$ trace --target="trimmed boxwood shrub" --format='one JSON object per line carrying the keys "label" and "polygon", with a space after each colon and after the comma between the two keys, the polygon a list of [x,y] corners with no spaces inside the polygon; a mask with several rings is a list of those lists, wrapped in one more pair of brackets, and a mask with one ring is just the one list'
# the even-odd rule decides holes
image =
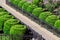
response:
{"label": "trimmed boxwood shrub", "polygon": [[57,12],[58,15],[60,15],[60,9],[58,9]]}
{"label": "trimmed boxwood shrub", "polygon": [[2,8],[0,8],[0,12],[6,11]]}
{"label": "trimmed boxwood shrub", "polygon": [[54,25],[55,28],[59,30],[60,30],[60,20],[57,20]]}
{"label": "trimmed boxwood shrub", "polygon": [[49,24],[54,26],[55,21],[59,19],[58,16],[54,15],[50,15],[52,16],[48,16],[45,21]]}
{"label": "trimmed boxwood shrub", "polygon": [[11,15],[5,14],[7,15],[0,16],[0,30],[2,30],[2,29],[4,25],[3,25],[5,21],[12,18],[15,18]]}
{"label": "trimmed boxwood shrub", "polygon": [[9,2],[14,4],[14,1],[16,0],[9,0]]}
{"label": "trimmed boxwood shrub", "polygon": [[31,4],[27,2],[23,4],[22,9],[26,11],[27,7]]}
{"label": "trimmed boxwood shrub", "polygon": [[33,2],[32,3],[37,5],[39,2],[39,0],[33,0]]}
{"label": "trimmed boxwood shrub", "polygon": [[32,13],[33,15],[38,17],[39,15],[43,10],[41,7],[38,7],[34,9]]}
{"label": "trimmed boxwood shrub", "polygon": [[4,35],[1,35],[3,36],[0,36],[1,37],[0,40],[11,40],[13,39],[9,37],[11,36],[6,35],[8,36]]}
{"label": "trimmed boxwood shrub", "polygon": [[55,6],[53,4],[47,3],[45,6],[48,11],[52,12],[54,10]]}
{"label": "trimmed boxwood shrub", "polygon": [[19,20],[14,19],[10,19],[8,20],[4,23],[4,27],[3,30],[5,34],[9,34],[10,32],[10,30],[11,26],[15,25],[19,23]]}
{"label": "trimmed boxwood shrub", "polygon": [[22,0],[12,0],[13,4],[18,6],[18,3]]}
{"label": "trimmed boxwood shrub", "polygon": [[18,24],[20,25],[16,24],[18,25],[13,25],[10,30],[10,35],[12,35],[16,37],[14,39],[18,40],[22,40],[22,38],[24,35],[26,31],[26,27],[27,26],[23,25]]}
{"label": "trimmed boxwood shrub", "polygon": [[57,7],[59,6],[58,2],[54,2],[53,4],[56,8]]}
{"label": "trimmed boxwood shrub", "polygon": [[38,2],[43,2],[43,0],[32,0],[32,3],[38,5],[40,3]]}
{"label": "trimmed boxwood shrub", "polygon": [[18,5],[19,8],[22,8],[23,4],[27,2],[24,0],[23,0],[19,2]]}
{"label": "trimmed boxwood shrub", "polygon": [[18,25],[13,25],[10,30],[10,34],[13,35],[20,35],[24,34],[26,30],[26,26],[25,25],[17,24]]}
{"label": "trimmed boxwood shrub", "polygon": [[7,12],[0,12],[0,16],[2,16],[6,14],[10,14]]}
{"label": "trimmed boxwood shrub", "polygon": [[33,9],[37,8],[37,6],[33,4],[29,5],[27,8],[27,12],[32,13]]}
{"label": "trimmed boxwood shrub", "polygon": [[44,20],[45,22],[45,19],[49,16],[53,14],[50,12],[42,12],[41,14],[40,12],[39,19],[40,19]]}

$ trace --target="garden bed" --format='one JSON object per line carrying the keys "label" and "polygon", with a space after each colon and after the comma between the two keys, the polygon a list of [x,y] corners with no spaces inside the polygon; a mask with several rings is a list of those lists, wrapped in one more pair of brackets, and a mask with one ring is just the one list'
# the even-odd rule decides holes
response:
{"label": "garden bed", "polygon": [[54,28],[52,25],[48,24],[44,21],[38,18],[32,14],[27,12],[24,10],[23,10],[17,6],[11,3],[7,0],[6,3],[10,6],[15,9],[19,12],[28,17],[37,23],[41,25],[45,28],[51,32],[52,32],[56,35],[60,37],[60,31]]}

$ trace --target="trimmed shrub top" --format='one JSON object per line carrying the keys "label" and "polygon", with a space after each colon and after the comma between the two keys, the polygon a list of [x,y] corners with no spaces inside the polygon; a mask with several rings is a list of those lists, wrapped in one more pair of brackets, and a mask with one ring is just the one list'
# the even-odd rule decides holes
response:
{"label": "trimmed shrub top", "polygon": [[58,2],[54,2],[53,4],[56,8],[57,7],[59,6]]}
{"label": "trimmed shrub top", "polygon": [[50,15],[52,16],[48,16],[45,21],[51,25],[55,26],[54,25],[55,21],[59,19],[58,16],[54,15]]}
{"label": "trimmed shrub top", "polygon": [[31,4],[27,2],[23,4],[22,9],[26,11],[27,7]]}
{"label": "trimmed shrub top", "polygon": [[0,12],[6,11],[2,8],[0,8]]}
{"label": "trimmed shrub top", "polygon": [[41,7],[38,7],[34,9],[32,13],[33,15],[38,17],[39,15],[43,10]]}
{"label": "trimmed shrub top", "polygon": [[24,25],[16,24],[18,25],[13,25],[10,30],[10,34],[13,35],[23,35],[24,34],[26,30],[26,26]]}
{"label": "trimmed shrub top", "polygon": [[48,3],[44,6],[46,7],[48,11],[52,12],[55,7],[53,4]]}
{"label": "trimmed shrub top", "polygon": [[27,8],[27,12],[32,13],[33,9],[37,8],[37,6],[33,4],[29,5]]}
{"label": "trimmed shrub top", "polygon": [[4,28],[3,29],[5,34],[9,34],[11,26],[15,25],[19,23],[19,20],[14,19],[11,19],[7,20],[4,24]]}
{"label": "trimmed shrub top", "polygon": [[31,3],[38,5],[40,3],[38,2],[43,2],[43,0],[32,0],[33,2]]}
{"label": "trimmed shrub top", "polygon": [[60,17],[60,9],[59,10],[58,8],[57,13]]}
{"label": "trimmed shrub top", "polygon": [[23,4],[27,2],[24,0],[23,0],[18,3],[18,7],[22,8]]}
{"label": "trimmed shrub top", "polygon": [[54,25],[55,28],[59,30],[60,30],[60,20],[57,20]]}
{"label": "trimmed shrub top", "polygon": [[0,16],[2,16],[6,14],[10,14],[7,12],[0,12]]}
{"label": "trimmed shrub top", "polygon": [[39,0],[32,0],[33,2],[32,3],[37,5],[39,2]]}
{"label": "trimmed shrub top", "polygon": [[11,18],[15,18],[13,16],[6,14],[7,15],[0,16],[0,30],[2,30],[3,25],[5,21]]}
{"label": "trimmed shrub top", "polygon": [[7,15],[4,15],[0,17],[0,22],[1,20],[5,21],[11,18],[14,18],[14,16],[6,14]]}
{"label": "trimmed shrub top", "polygon": [[[15,40],[22,40],[24,38],[22,38],[24,35],[26,31],[26,27],[27,26],[18,24],[13,26],[12,26],[10,30],[10,35],[11,35],[15,36]],[[18,38],[17,39],[17,37],[18,37]]]}
{"label": "trimmed shrub top", "polygon": [[12,1],[14,5],[18,5],[18,3],[22,0],[10,0]]}
{"label": "trimmed shrub top", "polygon": [[53,14],[50,12],[42,12],[41,14],[40,12],[39,19],[40,19],[44,20],[45,22],[45,19],[49,16]]}
{"label": "trimmed shrub top", "polygon": [[14,1],[16,0],[7,0],[10,2],[14,4]]}
{"label": "trimmed shrub top", "polygon": [[0,40],[11,40],[13,39],[9,37],[11,36],[2,35],[4,36],[0,36]]}
{"label": "trimmed shrub top", "polygon": [[12,38],[8,35],[3,35],[3,37],[2,35],[0,39],[5,40],[12,40]]}

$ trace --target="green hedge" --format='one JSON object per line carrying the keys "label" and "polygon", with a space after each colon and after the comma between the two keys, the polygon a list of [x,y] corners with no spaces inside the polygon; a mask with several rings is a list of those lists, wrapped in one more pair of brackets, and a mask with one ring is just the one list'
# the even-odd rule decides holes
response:
{"label": "green hedge", "polygon": [[45,19],[49,16],[53,14],[50,12],[42,12],[41,14],[40,12],[39,19],[40,19],[44,20],[45,22]]}
{"label": "green hedge", "polygon": [[23,25],[18,24],[20,25],[16,24],[18,25],[13,25],[10,30],[10,35],[11,35],[15,36],[15,40],[22,40],[22,38],[24,35],[26,31],[26,27],[27,26]]}
{"label": "green hedge", "polygon": [[0,8],[0,12],[6,11],[2,8]]}
{"label": "green hedge", "polygon": [[48,11],[53,12],[53,11],[55,7],[55,5],[49,3],[48,2],[45,6]]}
{"label": "green hedge", "polygon": [[38,2],[43,2],[43,0],[32,0],[32,3],[38,5],[40,3]]}
{"label": "green hedge", "polygon": [[7,14],[0,17],[0,29],[1,31],[4,24],[5,21],[9,19],[14,18],[13,16]]}
{"label": "green hedge", "polygon": [[37,6],[33,4],[29,5],[27,8],[27,12],[32,13],[32,12],[36,7],[37,9]]}
{"label": "green hedge", "polygon": [[60,20],[57,20],[54,25],[55,28],[59,30],[60,30]]}
{"label": "green hedge", "polygon": [[0,35],[0,40],[12,40],[12,37],[11,39],[9,35],[5,36],[7,35],[2,35],[1,37]]}
{"label": "green hedge", "polygon": [[4,27],[3,30],[5,34],[9,34],[10,32],[10,30],[11,26],[15,25],[19,23],[19,20],[14,19],[10,19],[8,20],[4,23]]}
{"label": "green hedge", "polygon": [[23,4],[27,2],[23,0],[19,2],[18,5],[19,8],[22,8]]}
{"label": "green hedge", "polygon": [[39,0],[32,0],[33,2],[32,3],[37,5],[39,2]]}
{"label": "green hedge", "polygon": [[22,0],[14,0],[12,1],[14,5],[18,6],[18,3]]}
{"label": "green hedge", "polygon": [[2,16],[6,14],[10,14],[7,12],[0,12],[0,16]]}
{"label": "green hedge", "polygon": [[25,25],[17,24],[18,25],[13,25],[10,30],[10,34],[13,35],[20,35],[24,34],[26,30],[26,26]]}
{"label": "green hedge", "polygon": [[43,9],[40,7],[38,7],[34,9],[32,13],[33,15],[38,17],[41,12],[43,12]]}
{"label": "green hedge", "polygon": [[59,17],[55,15],[50,15],[52,16],[48,16],[46,19],[46,22],[49,24],[54,26],[55,21],[59,19]]}
{"label": "green hedge", "polygon": [[22,9],[26,11],[27,7],[31,4],[27,2],[23,4]]}
{"label": "green hedge", "polygon": [[9,0],[9,2],[14,4],[14,1],[16,0]]}

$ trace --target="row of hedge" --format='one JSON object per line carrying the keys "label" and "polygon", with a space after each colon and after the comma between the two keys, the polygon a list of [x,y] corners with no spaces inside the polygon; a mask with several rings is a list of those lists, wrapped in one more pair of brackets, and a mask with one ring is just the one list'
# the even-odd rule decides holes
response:
{"label": "row of hedge", "polygon": [[[44,12],[44,9],[42,7],[38,7],[38,6],[32,3],[28,3],[27,1],[23,0],[13,0],[15,1],[11,0],[9,1],[18,7],[21,8],[27,12],[28,12],[32,14],[40,19],[41,19],[51,25],[55,27],[53,28],[59,29],[60,31],[60,26],[59,23],[60,25],[60,20],[58,16],[52,14],[51,12],[47,11]],[[37,2],[38,2],[38,1],[37,0]]]}
{"label": "row of hedge", "polygon": [[33,0],[32,3],[36,5],[46,9],[51,12],[54,12],[55,9],[59,7],[60,4],[59,1],[54,1],[53,3],[53,0],[47,0],[48,2],[47,3],[43,0]]}
{"label": "row of hedge", "polygon": [[[6,34],[6,35],[13,35],[14,36],[14,40],[16,38],[16,40],[22,40],[22,37],[23,37],[26,31],[26,26],[22,24],[21,23],[19,20],[15,19],[15,17],[10,14],[2,8],[0,8],[0,31],[3,31],[5,35]],[[19,36],[19,37],[16,36]],[[19,38],[20,37],[20,38]]]}

